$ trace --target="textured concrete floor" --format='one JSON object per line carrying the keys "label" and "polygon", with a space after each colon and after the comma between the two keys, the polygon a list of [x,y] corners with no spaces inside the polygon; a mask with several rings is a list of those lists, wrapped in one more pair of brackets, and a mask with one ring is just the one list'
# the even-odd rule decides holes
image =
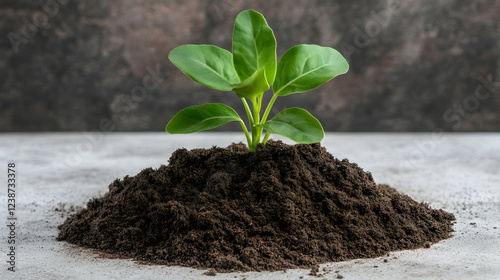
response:
{"label": "textured concrete floor", "polygon": [[74,207],[83,207],[90,198],[105,194],[108,186],[114,179],[136,174],[144,168],[165,165],[171,153],[178,147],[194,148],[214,145],[223,146],[244,140],[240,133],[210,133],[176,136],[160,133],[117,133],[103,135],[99,133],[38,133],[34,134],[0,134],[0,220],[7,225],[7,163],[16,162],[16,251],[16,272],[7,271],[9,227],[2,226],[0,230],[0,279],[245,279],[337,279],[339,274],[348,279],[500,279],[500,133],[447,134],[438,139],[436,135],[420,133],[328,133],[322,143],[336,157],[349,159],[372,173],[376,182],[388,184],[418,201],[424,201],[434,208],[442,208],[455,214],[457,219],[454,236],[427,249],[394,252],[387,257],[323,264],[320,268],[321,277],[309,276],[309,270],[300,269],[275,272],[261,272],[218,274],[214,276],[203,275],[205,271],[190,268],[142,265],[126,259],[105,259],[90,250],[55,241],[58,232],[57,227]]}

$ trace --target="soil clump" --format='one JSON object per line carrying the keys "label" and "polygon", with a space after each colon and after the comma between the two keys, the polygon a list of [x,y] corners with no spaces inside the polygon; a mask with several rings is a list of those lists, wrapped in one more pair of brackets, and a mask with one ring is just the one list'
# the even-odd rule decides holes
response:
{"label": "soil clump", "polygon": [[68,218],[60,228],[58,239],[123,257],[160,264],[213,268],[216,272],[278,270],[293,268],[309,268],[321,263],[384,256],[390,251],[419,248],[451,236],[453,215],[442,210],[431,209],[427,204],[420,203],[388,186],[375,184],[371,174],[347,160],[336,159],[319,144],[299,144],[291,146],[278,141],[270,141],[265,145],[260,145],[257,152],[249,152],[244,144],[232,144],[226,148],[214,147],[210,149],[178,149],[172,155],[168,164],[155,169],[147,168],[135,176],[128,176],[111,184],[106,195],[89,201],[86,208]]}

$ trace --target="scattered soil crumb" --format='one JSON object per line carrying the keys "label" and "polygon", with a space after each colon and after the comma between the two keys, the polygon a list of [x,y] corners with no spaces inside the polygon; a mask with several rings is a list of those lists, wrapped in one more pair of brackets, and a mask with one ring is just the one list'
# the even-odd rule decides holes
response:
{"label": "scattered soil crumb", "polygon": [[309,274],[309,275],[314,276],[318,276],[319,269],[319,265],[314,265],[311,269],[310,273]]}
{"label": "scattered soil crumb", "polygon": [[[226,148],[214,147],[207,149],[178,149],[172,154],[168,164],[155,169],[147,168],[136,175],[115,180],[109,187],[109,191],[102,197],[90,200],[86,208],[69,217],[60,228],[58,240],[96,249],[106,253],[150,263],[187,266],[206,269],[211,268],[218,272],[247,271],[276,271],[291,268],[307,268],[322,263],[383,256],[392,251],[425,247],[451,236],[453,215],[442,210],[431,209],[427,204],[418,202],[386,185],[377,185],[370,173],[345,159],[337,159],[319,144],[307,144],[288,145],[278,141],[268,141],[267,145],[259,145],[257,152],[249,152],[245,144],[232,144]],[[57,207],[57,212],[67,208]]]}
{"label": "scattered soil crumb", "polygon": [[58,203],[56,207],[53,208],[53,211],[56,212],[60,213],[60,217],[63,218],[68,217],[82,210],[84,208],[80,206],[76,206],[72,205],[68,207],[67,206],[65,203]]}
{"label": "scattered soil crumb", "polygon": [[338,279],[342,279],[345,278],[341,275],[339,274],[338,273],[336,278]]}
{"label": "scattered soil crumb", "polygon": [[215,276],[217,275],[217,271],[216,270],[212,268],[213,269],[207,270],[209,271],[202,273],[209,276]]}

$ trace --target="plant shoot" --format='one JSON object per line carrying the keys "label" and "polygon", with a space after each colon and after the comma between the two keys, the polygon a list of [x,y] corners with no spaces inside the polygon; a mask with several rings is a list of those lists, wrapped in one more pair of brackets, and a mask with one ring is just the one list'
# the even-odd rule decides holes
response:
{"label": "plant shoot", "polygon": [[[320,142],[325,135],[320,122],[307,111],[301,108],[287,108],[268,119],[272,107],[278,97],[307,91],[316,88],[337,76],[346,73],[349,67],[347,61],[339,52],[332,48],[308,44],[297,45],[287,50],[277,63],[276,40],[273,32],[262,15],[254,10],[245,10],[236,17],[232,42],[232,52],[212,45],[182,45],[169,52],[169,60],[194,81],[211,88],[223,91],[232,91],[241,99],[248,118],[248,127],[235,110],[225,104],[213,103],[188,107],[178,112],[166,126],[166,131],[173,134],[183,134],[212,129],[232,121],[239,122],[245,134],[250,151],[256,151],[258,144],[267,142],[271,133],[282,135],[298,143],[310,144]],[[265,107],[262,101],[264,93],[272,87],[273,96]]]}

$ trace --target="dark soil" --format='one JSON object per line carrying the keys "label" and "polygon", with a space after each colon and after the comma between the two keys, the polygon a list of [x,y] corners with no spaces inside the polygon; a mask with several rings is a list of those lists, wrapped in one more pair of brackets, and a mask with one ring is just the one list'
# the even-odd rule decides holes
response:
{"label": "dark soil", "polygon": [[59,239],[119,256],[162,264],[212,268],[218,272],[260,270],[279,270],[299,267],[308,268],[320,263],[382,256],[393,250],[420,248],[451,236],[454,215],[441,210],[434,210],[387,186],[376,184],[370,174],[347,160],[336,159],[319,144],[308,145],[300,144],[292,146],[270,140],[266,146],[259,146],[258,152],[251,152],[242,144],[233,144],[226,148],[196,149],[192,150],[180,149],[174,152],[167,165],[156,169],[147,168],[135,176],[113,181],[104,197],[91,200],[85,209],[70,217],[60,227]]}

